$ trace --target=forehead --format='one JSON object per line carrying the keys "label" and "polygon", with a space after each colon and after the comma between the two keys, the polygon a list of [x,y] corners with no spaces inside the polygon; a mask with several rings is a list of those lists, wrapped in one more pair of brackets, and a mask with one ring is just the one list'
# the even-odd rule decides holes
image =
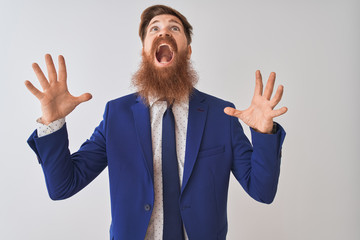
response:
{"label": "forehead", "polygon": [[148,26],[149,26],[156,23],[176,23],[180,25],[181,26],[183,26],[181,21],[178,17],[168,14],[161,14],[163,15],[158,15],[152,18]]}

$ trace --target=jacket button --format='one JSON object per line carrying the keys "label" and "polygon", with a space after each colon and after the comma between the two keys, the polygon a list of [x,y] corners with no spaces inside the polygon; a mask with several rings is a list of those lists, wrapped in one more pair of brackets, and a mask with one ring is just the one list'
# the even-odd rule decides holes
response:
{"label": "jacket button", "polygon": [[145,211],[147,211],[151,210],[151,206],[149,204],[145,204],[144,207]]}

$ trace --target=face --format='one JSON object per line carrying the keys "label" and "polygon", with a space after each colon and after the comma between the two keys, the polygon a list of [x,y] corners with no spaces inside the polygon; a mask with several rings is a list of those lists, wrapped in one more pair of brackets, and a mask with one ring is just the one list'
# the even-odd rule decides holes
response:
{"label": "face", "polygon": [[[187,44],[187,40],[182,23],[178,18],[172,15],[165,14],[156,16],[151,20],[146,30],[146,35],[143,44],[143,53],[152,59],[155,66],[160,68],[164,67],[171,66],[179,53],[186,53],[188,59],[190,59],[191,53],[191,46]],[[170,37],[175,40],[176,46],[170,44],[166,41],[158,41],[158,37]]]}

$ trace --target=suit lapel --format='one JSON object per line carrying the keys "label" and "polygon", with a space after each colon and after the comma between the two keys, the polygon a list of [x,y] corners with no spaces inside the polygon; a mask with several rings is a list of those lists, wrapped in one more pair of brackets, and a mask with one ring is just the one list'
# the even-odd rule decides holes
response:
{"label": "suit lapel", "polygon": [[151,128],[149,108],[145,105],[140,97],[138,97],[135,104],[132,107],[133,114],[134,118],[137,137],[141,146],[141,149],[143,154],[143,158],[147,167],[148,172],[151,176],[152,182],[154,181],[153,170],[153,162],[152,147]]}
{"label": "suit lapel", "polygon": [[183,192],[187,184],[193,170],[199,150],[202,138],[206,120],[208,106],[205,102],[205,97],[202,93],[195,89],[193,94],[190,99],[189,106],[188,122],[186,142],[186,146],[184,171],[182,187],[181,192]]}

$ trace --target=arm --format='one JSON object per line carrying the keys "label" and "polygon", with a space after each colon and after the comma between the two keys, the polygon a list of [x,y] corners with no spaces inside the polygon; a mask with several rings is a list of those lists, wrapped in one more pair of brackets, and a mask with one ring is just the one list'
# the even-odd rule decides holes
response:
{"label": "arm", "polygon": [[[263,94],[263,85],[260,71],[256,71],[256,84],[253,98],[250,107],[244,111],[237,110],[233,107],[228,107],[224,109],[225,113],[231,116],[238,117],[232,119],[232,137],[234,162],[233,160],[232,170],[235,176],[249,195],[260,202],[271,203],[275,197],[280,169],[281,149],[283,141],[285,136],[285,132],[281,126],[273,123],[273,118],[283,115],[287,110],[286,106],[274,111],[275,106],[280,102],[283,92],[283,86],[279,86],[274,97],[271,99],[275,81],[275,73],[271,73]],[[252,140],[253,147],[246,137],[237,118],[240,119],[251,128]]]}
{"label": "arm", "polygon": [[49,195],[51,199],[58,200],[67,198],[75,194],[87,185],[97,176],[98,176],[107,165],[106,150],[104,132],[104,122],[103,120],[95,130],[90,139],[83,143],[79,150],[71,155],[68,147],[69,141],[66,126],[66,124],[59,130],[51,134],[39,138],[35,130],[29,138],[28,143],[37,155],[39,162],[42,166]]}
{"label": "arm", "polygon": [[[105,142],[104,133],[104,126],[103,121],[95,131],[90,140],[84,143],[78,152],[71,155],[68,148],[68,139],[66,125],[62,126],[58,131],[39,138],[36,130],[28,139],[28,143],[35,152],[43,168],[46,182],[51,199],[61,199],[69,197],[77,192],[94,179],[106,166]],[[45,76],[39,66],[35,63],[32,65],[42,88],[43,92],[34,87],[31,82],[26,81],[25,86],[40,100],[42,113],[41,122],[47,125],[54,121],[66,117],[79,104],[90,99],[91,95],[87,92],[79,97],[75,97],[70,94],[67,88],[67,75],[64,57],[59,56],[59,73],[57,74],[51,57],[48,53],[45,57],[48,73],[48,80]]]}
{"label": "arm", "polygon": [[270,204],[273,200],[277,190],[278,180],[280,171],[281,153],[282,144],[285,137],[285,132],[281,126],[277,124],[277,131],[273,134],[263,134],[251,129],[253,147],[245,135],[237,118],[232,118],[232,131],[233,153],[234,157],[232,167],[232,172],[238,181],[249,195],[257,201]]}

